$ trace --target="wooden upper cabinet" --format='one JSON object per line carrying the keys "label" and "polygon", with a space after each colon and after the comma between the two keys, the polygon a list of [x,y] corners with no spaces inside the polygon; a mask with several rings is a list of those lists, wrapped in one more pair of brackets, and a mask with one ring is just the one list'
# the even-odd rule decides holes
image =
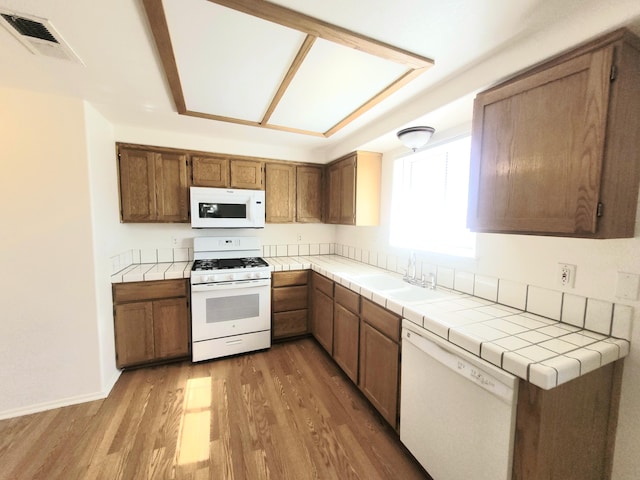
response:
{"label": "wooden upper cabinet", "polygon": [[323,175],[323,167],[317,166],[298,165],[280,162],[266,162],[265,169],[266,221],[270,223],[322,223]]}
{"label": "wooden upper cabinet", "polygon": [[228,157],[216,156],[191,156],[192,170],[192,186],[206,187],[227,188],[230,186],[230,162]]}
{"label": "wooden upper cabinet", "polygon": [[273,223],[291,223],[295,221],[296,181],[296,169],[294,165],[278,163],[267,163],[265,167],[265,206],[266,222]]}
{"label": "wooden upper cabinet", "polygon": [[264,189],[263,176],[263,170],[264,162],[261,161],[251,160],[231,159],[230,164],[230,184],[231,188],[246,189]]}
{"label": "wooden upper cabinet", "polygon": [[381,170],[381,153],[358,151],[341,158],[327,166],[326,219],[327,223],[351,225],[377,225],[379,221]]}
{"label": "wooden upper cabinet", "polygon": [[119,167],[121,222],[144,222],[155,221],[157,217],[155,186],[155,153],[141,150],[119,149]]}
{"label": "wooden upper cabinet", "polygon": [[320,166],[296,166],[296,221],[300,223],[322,223],[323,184],[323,168]]}
{"label": "wooden upper cabinet", "polygon": [[597,40],[478,95],[474,107],[468,224],[472,230],[479,231],[603,238],[632,237],[634,232],[640,169],[640,41],[623,30]]}
{"label": "wooden upper cabinet", "polygon": [[173,153],[124,147],[119,149],[120,201],[122,222],[189,222],[189,168],[187,159],[185,154]]}

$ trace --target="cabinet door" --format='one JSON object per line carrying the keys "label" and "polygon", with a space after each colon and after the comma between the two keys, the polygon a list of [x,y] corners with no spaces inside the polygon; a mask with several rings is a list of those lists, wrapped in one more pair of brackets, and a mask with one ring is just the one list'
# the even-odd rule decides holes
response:
{"label": "cabinet door", "polygon": [[153,302],[136,302],[126,304],[116,305],[114,321],[116,357],[116,363],[119,368],[146,362],[154,358],[153,319]]}
{"label": "cabinet door", "polygon": [[141,150],[124,148],[119,150],[120,199],[121,215],[121,222],[144,222],[155,221],[157,217],[155,186],[155,157],[153,152]]}
{"label": "cabinet door", "polygon": [[360,332],[359,317],[336,302],[334,308],[333,356],[334,359],[353,382],[357,384],[358,376],[359,330]]}
{"label": "cabinet door", "polygon": [[189,313],[186,298],[177,298],[173,299],[159,300],[153,302],[153,333],[155,357],[157,359],[186,356],[189,354]]}
{"label": "cabinet door", "polygon": [[342,174],[340,164],[335,164],[328,167],[326,202],[327,205],[326,218],[327,223],[336,224],[340,222],[340,217],[341,209],[340,205],[341,199],[341,188]]}
{"label": "cabinet door", "polygon": [[306,308],[301,310],[273,313],[272,318],[272,334],[274,340],[305,334],[308,332],[308,312]]}
{"label": "cabinet door", "polygon": [[396,429],[397,426],[399,370],[399,345],[362,320],[361,323],[360,350],[359,385],[362,391],[385,419]]}
{"label": "cabinet door", "polygon": [[296,169],[296,221],[302,223],[322,223],[322,204],[323,182],[322,167],[306,166],[298,166]]}
{"label": "cabinet door", "polygon": [[156,155],[156,177],[158,221],[163,222],[189,222],[189,183],[188,166],[186,155],[178,154],[160,153]]}
{"label": "cabinet door", "polygon": [[313,335],[329,354],[332,354],[333,348],[333,299],[323,293],[315,288],[313,295],[312,309],[313,315]]}
{"label": "cabinet door", "polygon": [[265,167],[265,206],[266,222],[271,223],[290,223],[294,222],[295,216],[295,191],[296,185],[295,170],[295,166],[275,163],[267,163]]}
{"label": "cabinet door", "polygon": [[590,234],[595,232],[597,217],[610,83],[610,74],[613,48],[609,47],[580,56],[481,94],[476,99],[474,109],[468,224],[471,229],[479,231],[541,233],[564,235]]}
{"label": "cabinet door", "polygon": [[356,219],[356,155],[341,162],[341,170],[340,174],[341,178],[340,203],[340,216],[339,223],[347,225],[355,225]]}
{"label": "cabinet door", "polygon": [[232,159],[230,163],[230,180],[231,188],[248,189],[263,189],[262,170],[263,166],[263,162],[250,160],[240,160]]}
{"label": "cabinet door", "polygon": [[229,159],[225,157],[211,156],[192,156],[192,182],[193,186],[225,188],[230,187],[230,172]]}

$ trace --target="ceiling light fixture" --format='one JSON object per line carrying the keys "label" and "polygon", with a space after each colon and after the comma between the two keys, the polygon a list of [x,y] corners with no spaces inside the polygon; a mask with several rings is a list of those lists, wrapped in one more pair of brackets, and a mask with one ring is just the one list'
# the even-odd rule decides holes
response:
{"label": "ceiling light fixture", "polygon": [[434,127],[422,126],[416,126],[403,129],[397,132],[397,136],[403,144],[414,151],[426,145],[435,131]]}

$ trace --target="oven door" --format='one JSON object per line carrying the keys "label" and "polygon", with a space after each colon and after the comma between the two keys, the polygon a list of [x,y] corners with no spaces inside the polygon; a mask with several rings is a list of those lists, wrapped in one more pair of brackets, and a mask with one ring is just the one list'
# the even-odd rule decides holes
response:
{"label": "oven door", "polygon": [[269,330],[271,321],[270,316],[270,279],[236,282],[227,282],[207,284],[192,285],[192,338],[194,342],[254,332]]}

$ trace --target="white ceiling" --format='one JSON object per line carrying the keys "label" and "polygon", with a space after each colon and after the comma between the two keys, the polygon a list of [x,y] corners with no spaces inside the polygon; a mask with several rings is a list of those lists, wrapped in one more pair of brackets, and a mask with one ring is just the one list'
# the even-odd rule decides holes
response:
{"label": "white ceiling", "polygon": [[[393,132],[410,124],[431,124],[439,133],[471,121],[471,102],[476,91],[563,50],[616,27],[629,26],[640,35],[640,2],[636,0],[333,0],[273,0],[280,5],[399,48],[434,59],[435,66],[329,138],[324,138],[178,115],[142,4],[135,0],[115,0],[107,3],[81,0],[0,0],[0,7],[48,19],[81,59],[84,65],[31,54],[6,31],[0,27],[0,86],[48,92],[86,99],[113,124],[256,142],[267,145],[286,145],[307,151],[324,151],[327,159],[355,148],[393,149],[399,146]],[[179,61],[204,73],[188,101],[204,109],[212,100],[223,106],[226,112],[259,117],[266,109],[259,91],[249,95],[237,95],[238,86],[247,80],[246,61],[256,68],[289,62],[293,51],[269,48],[276,43],[264,40],[276,35],[294,37],[300,32],[272,28],[263,21],[247,31],[219,28],[227,39],[222,48],[208,48],[212,61],[210,65],[193,64],[189,51],[198,47],[183,39]],[[295,122],[310,128],[325,128],[327,121],[315,106],[323,103],[322,95],[310,99],[294,81],[286,106],[272,117],[279,122]],[[181,10],[181,21],[204,30],[206,17],[197,12],[210,3],[205,0],[172,0],[165,3]],[[345,105],[369,94],[383,80],[352,71],[363,87],[351,91]],[[320,76],[325,83],[345,72],[344,66],[337,71],[300,71],[301,79]],[[272,92],[280,79],[265,77],[258,87]],[[237,68],[221,72],[215,65],[225,59],[236,62]],[[317,54],[321,56],[333,46],[324,44]]]}

